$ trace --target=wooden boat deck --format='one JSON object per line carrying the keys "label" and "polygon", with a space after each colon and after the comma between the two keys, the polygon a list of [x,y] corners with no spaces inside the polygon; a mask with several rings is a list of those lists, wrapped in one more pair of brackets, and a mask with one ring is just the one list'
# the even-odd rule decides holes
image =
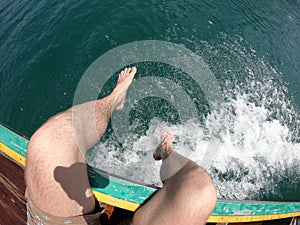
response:
{"label": "wooden boat deck", "polygon": [[26,201],[24,196],[25,190],[24,172],[23,168],[10,160],[0,153],[0,194],[1,192],[0,199],[0,225],[26,224]]}

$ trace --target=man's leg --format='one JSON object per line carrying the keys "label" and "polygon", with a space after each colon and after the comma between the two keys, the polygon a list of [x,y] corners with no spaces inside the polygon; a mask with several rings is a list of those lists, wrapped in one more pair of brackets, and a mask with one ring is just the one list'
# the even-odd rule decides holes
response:
{"label": "man's leg", "polygon": [[29,144],[27,155],[27,162],[25,172],[26,183],[31,200],[42,210],[51,215],[62,217],[68,217],[90,213],[95,209],[95,200],[92,194],[88,179],[86,162],[84,156],[85,152],[99,140],[106,130],[109,119],[113,111],[123,108],[126,92],[133,79],[137,69],[134,67],[125,70],[120,73],[117,85],[110,95],[102,99],[81,104],[73,107],[49,119],[32,137]]}
{"label": "man's leg", "polygon": [[153,155],[156,160],[163,160],[161,168],[161,177],[164,184],[163,188],[156,193],[150,200],[135,213],[133,220],[133,225],[170,225],[196,225],[205,224],[216,203],[216,191],[211,179],[205,170],[197,165],[197,164],[178,154],[172,149],[172,143],[173,137],[168,133],[166,133],[161,143]]}

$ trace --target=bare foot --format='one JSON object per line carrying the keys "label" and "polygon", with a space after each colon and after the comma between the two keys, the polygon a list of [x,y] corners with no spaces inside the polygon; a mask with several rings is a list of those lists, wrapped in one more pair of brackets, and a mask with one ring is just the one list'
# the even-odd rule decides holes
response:
{"label": "bare foot", "polygon": [[172,142],[174,141],[174,137],[170,133],[166,132],[164,132],[163,136],[162,134],[162,139],[161,143],[160,143],[155,151],[154,150],[153,156],[155,160],[164,160],[166,158],[174,151],[172,147]]}
{"label": "bare foot", "polygon": [[135,67],[130,68],[126,68],[120,72],[118,80],[118,81],[116,86],[112,93],[116,95],[113,109],[119,110],[123,109],[125,101],[126,95],[127,90],[130,85],[131,84],[135,74],[136,74],[137,70],[138,69]]}

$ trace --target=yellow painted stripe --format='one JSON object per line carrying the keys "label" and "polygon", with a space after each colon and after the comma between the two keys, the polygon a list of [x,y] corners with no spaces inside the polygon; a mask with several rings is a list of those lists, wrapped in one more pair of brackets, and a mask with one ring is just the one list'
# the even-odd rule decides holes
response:
{"label": "yellow painted stripe", "polygon": [[26,158],[13,150],[4,144],[0,142],[0,149],[3,153],[9,157],[17,163],[23,166],[24,167],[26,163]]}
{"label": "yellow painted stripe", "polygon": [[103,202],[107,204],[121,208],[126,209],[130,211],[136,211],[136,210],[140,205],[136,203],[130,202],[113,197],[109,195],[104,194],[97,191],[93,190],[93,192],[95,196],[99,202]]}
{"label": "yellow painted stripe", "polygon": [[208,220],[207,222],[214,223],[225,223],[232,222],[230,223],[241,222],[254,222],[272,220],[287,218],[290,218],[300,216],[300,212],[293,212],[295,213],[278,214],[266,215],[248,216],[217,216],[211,215]]}

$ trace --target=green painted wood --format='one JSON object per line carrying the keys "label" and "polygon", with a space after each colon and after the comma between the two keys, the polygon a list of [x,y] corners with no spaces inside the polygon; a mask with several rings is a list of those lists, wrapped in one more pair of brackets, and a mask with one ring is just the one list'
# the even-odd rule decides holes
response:
{"label": "green painted wood", "polygon": [[[139,204],[143,203],[152,195],[157,191],[157,188],[150,187],[145,185],[135,183],[94,168],[90,167],[88,171],[90,182],[92,189],[107,195],[110,195],[116,198]],[[219,200],[218,201],[212,215],[219,216],[250,216],[267,215],[282,214],[300,212],[300,202],[271,202],[249,201],[241,201]],[[26,153],[29,140],[4,126],[0,124],[0,141],[9,147],[13,150],[26,157]]]}
{"label": "green painted wood", "polygon": [[16,152],[25,157],[26,157],[26,154],[29,140],[24,137],[23,137],[5,126],[1,124],[0,125],[0,142],[1,142]]}
{"label": "green painted wood", "polygon": [[144,203],[147,198],[148,198],[158,190],[158,189],[139,184],[109,175],[104,171],[100,171],[94,168],[89,167],[88,171],[90,182],[92,189],[100,192],[104,194],[110,195],[116,198],[139,204]]}
{"label": "green painted wood", "polygon": [[236,201],[222,200],[218,200],[217,204],[213,211],[212,215],[233,216],[254,216],[265,215],[284,214],[289,213],[300,212],[300,202],[278,202],[256,201]]}

